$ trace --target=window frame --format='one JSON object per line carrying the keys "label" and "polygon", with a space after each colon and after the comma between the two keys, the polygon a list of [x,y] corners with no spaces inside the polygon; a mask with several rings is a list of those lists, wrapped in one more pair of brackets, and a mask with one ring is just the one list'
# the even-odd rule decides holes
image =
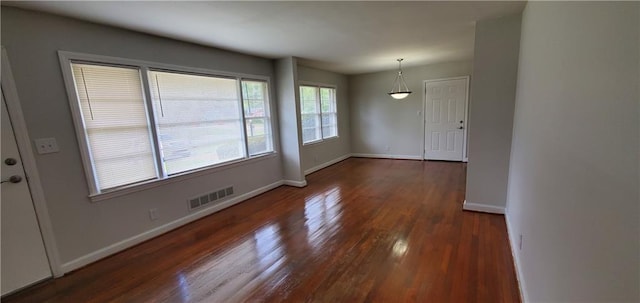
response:
{"label": "window frame", "polygon": [[[265,139],[267,135],[271,135],[271,141],[270,146],[272,150],[275,150],[275,138],[273,124],[273,119],[271,99],[271,90],[269,82],[262,81],[258,80],[245,78],[247,82],[266,82],[266,92],[265,97],[268,99],[265,107],[269,114],[264,113],[264,115],[260,117],[251,117],[247,118],[245,113],[244,102],[245,101],[244,96],[241,96],[241,104],[240,104],[242,115],[242,119],[244,128],[243,129],[245,141],[245,152],[248,157],[257,157],[262,155],[272,153],[269,151],[257,153],[252,156],[249,150],[249,136],[247,133],[247,120],[261,119],[265,120],[265,126],[268,133],[265,133]],[[242,95],[242,81],[239,83],[240,87],[239,93]],[[254,99],[248,99],[246,100],[256,100]]]}
{"label": "window frame", "polygon": [[[321,143],[328,140],[333,140],[339,138],[338,105],[337,97],[338,93],[337,85],[314,82],[304,81],[299,81],[298,86],[298,93],[300,93],[301,88],[304,86],[309,87],[313,87],[317,88],[317,92],[316,107],[318,110],[318,112],[313,114],[319,118],[320,122],[319,131],[320,129],[320,138],[318,139],[306,142],[302,142],[303,146],[311,145]],[[336,135],[326,138],[324,137],[322,119],[321,94],[320,90],[323,88],[328,89],[332,89],[334,92],[335,114],[336,116]],[[300,97],[299,103],[300,107],[299,116],[301,123],[303,114],[302,111],[302,97]],[[302,124],[301,126],[301,132],[302,130]]]}
{"label": "window frame", "polygon": [[[272,157],[277,156],[279,146],[276,140],[274,121],[272,86],[270,77],[258,75],[230,72],[132,59],[73,52],[60,50],[58,55],[75,129],[88,187],[90,201],[95,202],[167,184],[184,180]],[[160,155],[159,146],[158,128],[153,111],[153,103],[149,78],[149,71],[158,71],[223,78],[235,79],[237,83],[239,107],[241,111],[242,131],[244,144],[244,158],[231,160],[171,175],[167,175],[162,168],[162,159]],[[129,68],[133,68],[139,70],[145,109],[150,133],[156,171],[156,178],[103,190],[98,187],[92,155],[78,98],[71,63],[89,64]],[[267,90],[266,94],[269,111],[269,126],[271,130],[270,136],[272,151],[250,156],[248,150],[248,139],[246,133],[246,122],[243,108],[242,81],[254,81],[265,82]]]}

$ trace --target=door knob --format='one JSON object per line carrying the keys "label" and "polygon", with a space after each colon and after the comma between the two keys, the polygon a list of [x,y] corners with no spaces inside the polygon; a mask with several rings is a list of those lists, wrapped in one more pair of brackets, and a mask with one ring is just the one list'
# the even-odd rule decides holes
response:
{"label": "door knob", "polygon": [[9,166],[13,166],[13,165],[17,164],[17,160],[13,158],[8,158],[6,159],[5,159],[4,163]]}
{"label": "door knob", "polygon": [[459,126],[458,129],[464,129],[464,127],[463,126]]}
{"label": "door knob", "polygon": [[14,175],[10,177],[9,178],[9,179],[1,181],[0,183],[8,183],[6,182],[15,183],[20,183],[22,181],[22,177],[18,175]]}

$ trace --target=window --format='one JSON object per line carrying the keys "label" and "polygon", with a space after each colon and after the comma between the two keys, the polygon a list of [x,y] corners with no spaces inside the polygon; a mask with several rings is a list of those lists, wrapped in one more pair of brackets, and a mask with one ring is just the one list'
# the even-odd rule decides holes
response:
{"label": "window", "polygon": [[305,85],[300,86],[300,92],[302,131],[303,144],[318,142],[324,139],[338,137],[337,126],[336,92],[335,88]]}
{"label": "window", "polygon": [[166,72],[149,71],[154,112],[156,122],[163,165],[168,175],[179,173],[228,161],[243,158],[244,141],[242,131],[242,118],[236,80],[234,79]]}
{"label": "window", "polygon": [[[149,63],[129,64],[138,61],[122,59],[122,66],[112,58],[103,63],[79,59],[75,61],[70,55],[61,53],[68,83],[79,139],[84,147],[83,156],[93,195],[143,182],[168,178],[172,176],[233,161],[241,160],[273,152],[273,147],[267,81],[197,72],[179,68],[171,69],[156,67]],[[92,56],[76,54],[81,57]]]}
{"label": "window", "polygon": [[273,150],[271,130],[271,121],[267,113],[269,113],[269,104],[267,100],[268,91],[266,82],[254,81],[242,81],[243,106],[246,129],[248,149],[249,155],[253,156],[268,152]]}
{"label": "window", "polygon": [[79,104],[82,113],[84,128],[91,154],[96,182],[99,188],[111,188],[123,185],[152,179],[156,177],[156,172],[151,137],[148,130],[149,126],[146,114],[139,69],[134,68],[116,67],[82,64],[72,64],[74,77]]}

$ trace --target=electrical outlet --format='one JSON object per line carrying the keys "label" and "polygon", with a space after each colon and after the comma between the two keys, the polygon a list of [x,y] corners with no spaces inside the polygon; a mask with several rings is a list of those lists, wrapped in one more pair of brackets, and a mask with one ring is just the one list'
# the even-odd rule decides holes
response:
{"label": "electrical outlet", "polygon": [[59,150],[56,139],[54,138],[41,138],[39,139],[35,139],[34,142],[35,140],[36,149],[39,154],[45,154],[59,152]]}
{"label": "electrical outlet", "polygon": [[522,250],[523,244],[523,237],[521,233],[519,236],[519,250]]}
{"label": "electrical outlet", "polygon": [[149,210],[149,216],[151,221],[154,221],[158,219],[159,218],[158,209],[156,208],[154,208]]}

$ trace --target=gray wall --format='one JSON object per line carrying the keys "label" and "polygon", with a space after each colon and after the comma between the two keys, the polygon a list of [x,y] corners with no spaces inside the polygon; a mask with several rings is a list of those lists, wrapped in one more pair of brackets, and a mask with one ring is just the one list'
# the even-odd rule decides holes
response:
{"label": "gray wall", "polygon": [[475,43],[473,76],[471,82],[471,100],[469,108],[469,133],[466,202],[497,207],[503,210],[506,204],[507,185],[516,88],[520,34],[521,14],[477,22]]}
{"label": "gray wall", "polygon": [[319,143],[311,144],[302,146],[302,162],[303,170],[306,171],[341,158],[350,155],[351,151],[350,144],[351,140],[350,136],[349,105],[348,93],[349,89],[347,76],[340,74],[321,70],[303,66],[298,66],[298,78],[300,82],[304,81],[316,83],[327,84],[336,86],[336,97],[338,116],[338,138],[325,140]]}
{"label": "gray wall", "polygon": [[[179,65],[267,76],[273,78],[273,64],[270,60],[224,51],[46,14],[27,11],[3,6],[1,12],[2,45],[6,47],[12,67],[30,138],[56,137],[61,151],[55,154],[35,155],[62,263],[67,263],[129,238],[140,234],[188,215],[186,199],[194,195],[207,192],[220,186],[234,184],[237,196],[282,180],[280,156],[271,157],[237,166],[217,172],[91,204],[88,198],[88,190],[57,54],[57,50],[63,50],[153,61]],[[157,221],[149,221],[149,208],[158,208],[160,217]]]}
{"label": "gray wall", "polygon": [[[424,80],[470,75],[472,70],[472,61],[460,61],[405,68],[403,70],[408,87],[414,92],[404,100],[395,100],[387,95],[393,84],[397,70],[349,76],[349,90],[351,133],[351,149],[353,154],[366,154],[379,156],[422,159],[424,147],[423,143],[424,131],[424,118],[422,114],[424,98]],[[404,61],[410,61],[409,57]]]}
{"label": "gray wall", "polygon": [[300,121],[298,115],[300,107],[299,102],[299,98],[297,68],[297,59],[292,57],[279,59],[275,62],[275,66],[277,77],[277,94],[280,134],[283,174],[285,180],[297,182],[305,182],[302,166],[301,151],[301,133],[298,131],[301,127]]}
{"label": "gray wall", "polygon": [[640,48],[640,3],[529,2],[523,14],[521,46],[509,181],[507,215],[512,243],[518,243],[519,234],[523,236],[523,250],[514,249],[525,297],[530,302],[640,302],[640,227],[639,172]]}

